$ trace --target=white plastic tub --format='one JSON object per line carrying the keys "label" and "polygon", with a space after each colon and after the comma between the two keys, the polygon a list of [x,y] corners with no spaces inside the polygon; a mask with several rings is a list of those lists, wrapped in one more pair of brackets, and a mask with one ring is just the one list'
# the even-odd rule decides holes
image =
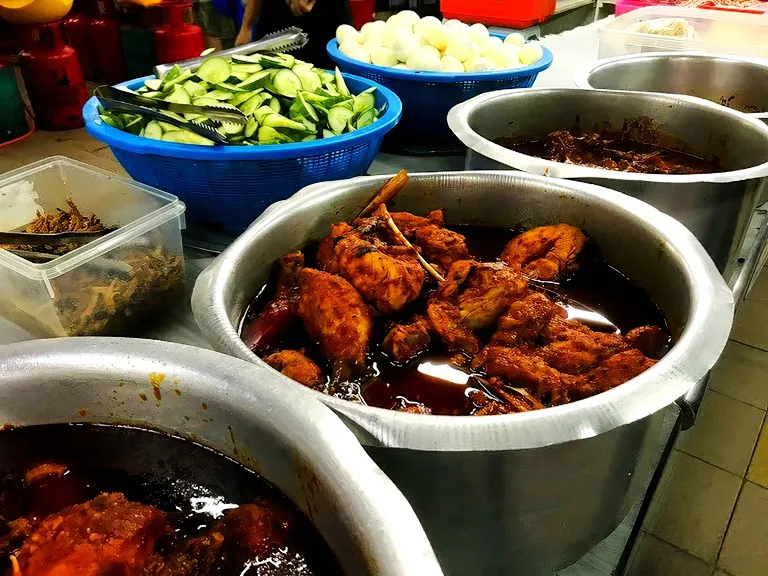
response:
{"label": "white plastic tub", "polygon": [[[601,59],[637,53],[671,51],[696,51],[768,58],[768,15],[762,15],[669,6],[657,6],[637,9],[616,18],[598,31],[599,39],[598,57]],[[635,32],[638,23],[650,20],[671,18],[684,20],[695,29],[695,38],[675,37]]]}
{"label": "white plastic tub", "polygon": [[[63,336],[109,334],[123,334],[136,321],[177,299],[182,294],[184,273],[181,231],[184,227],[184,204],[173,195],[58,155],[7,173],[0,178],[0,203],[19,186],[32,187],[38,196],[36,202],[47,214],[66,207],[66,200],[70,197],[84,215],[96,214],[105,226],[116,230],[47,263],[36,264],[0,248],[0,315],[39,336]],[[147,275],[145,267],[156,271]]]}

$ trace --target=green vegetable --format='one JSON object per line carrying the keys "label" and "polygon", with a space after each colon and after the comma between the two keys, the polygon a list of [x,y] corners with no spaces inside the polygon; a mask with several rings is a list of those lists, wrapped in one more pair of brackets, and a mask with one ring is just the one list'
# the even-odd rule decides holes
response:
{"label": "green vegetable", "polygon": [[205,60],[197,71],[197,76],[204,80],[212,83],[223,82],[229,78],[231,74],[231,69],[229,63],[224,59],[220,57],[212,57]]}
{"label": "green vegetable", "polygon": [[[226,58],[217,55],[207,58],[196,72],[182,70],[176,65],[162,78],[151,78],[135,91],[145,97],[177,103],[238,109],[247,117],[243,125],[214,121],[208,114],[196,113],[177,114],[166,110],[162,113],[181,122],[192,121],[209,126],[224,136],[229,145],[262,145],[309,141],[319,138],[331,137],[363,128],[376,121],[380,114],[376,107],[373,87],[357,95],[351,94],[338,68],[333,74],[319,69],[288,54],[272,53]],[[182,127],[155,121],[140,115],[106,111],[100,108],[99,112],[104,123],[121,130],[147,138],[187,144],[212,145],[212,141]]]}

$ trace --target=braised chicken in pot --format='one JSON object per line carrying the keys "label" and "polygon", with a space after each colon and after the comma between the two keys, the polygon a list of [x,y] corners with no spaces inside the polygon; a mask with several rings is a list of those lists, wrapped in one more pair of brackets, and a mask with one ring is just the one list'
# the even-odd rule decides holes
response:
{"label": "braised chicken in pot", "polygon": [[11,576],[338,576],[342,571],[324,541],[305,517],[282,494],[236,462],[192,442],[167,435],[128,427],[56,424],[0,431],[0,575]]}
{"label": "braised chicken in pot", "polygon": [[670,344],[669,330],[659,308],[638,286],[602,259],[598,248],[580,228],[564,223],[514,230],[465,225],[449,226],[441,209],[425,215],[388,211],[386,203],[408,180],[403,172],[390,181],[354,221],[334,224],[325,238],[277,260],[273,277],[252,303],[243,319],[241,334],[245,343],[270,366],[307,387],[348,400],[409,413],[449,415],[494,415],[534,410],[576,401],[618,386],[653,366]]}

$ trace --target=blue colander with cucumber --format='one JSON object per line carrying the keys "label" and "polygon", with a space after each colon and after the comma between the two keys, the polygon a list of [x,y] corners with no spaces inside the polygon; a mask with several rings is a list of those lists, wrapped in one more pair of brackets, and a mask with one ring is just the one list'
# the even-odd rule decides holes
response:
{"label": "blue colander with cucumber", "polygon": [[[88,101],[83,112],[89,134],[109,145],[116,158],[133,179],[178,195],[187,205],[186,217],[197,223],[235,232],[245,229],[270,203],[287,198],[305,186],[322,181],[344,179],[365,174],[378,151],[384,137],[399,122],[403,105],[393,92],[366,78],[318,69],[287,54],[258,54],[228,58],[209,56],[195,72],[172,69],[162,78],[147,77],[123,83],[117,87],[148,97],[183,104],[238,108],[247,120],[242,124],[214,122],[200,114],[163,111],[174,123],[159,121],[138,115],[102,110],[95,97]],[[210,140],[183,127],[185,121],[211,126],[227,140],[225,145],[214,146]]]}

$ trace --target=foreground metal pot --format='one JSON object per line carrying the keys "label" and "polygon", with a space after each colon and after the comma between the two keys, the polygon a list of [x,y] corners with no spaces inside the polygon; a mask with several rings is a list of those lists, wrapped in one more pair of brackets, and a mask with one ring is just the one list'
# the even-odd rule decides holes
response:
{"label": "foreground metal pot", "polygon": [[694,96],[747,113],[750,107],[757,110],[747,114],[768,124],[768,64],[762,61],[717,54],[694,52],[662,52],[630,55],[602,60],[577,73],[575,83],[580,88],[656,92]]}
{"label": "foreground metal pot", "polygon": [[[687,96],[633,92],[562,89],[530,89],[492,92],[476,97],[453,108],[448,119],[450,127],[467,147],[466,169],[516,169],[557,178],[576,179],[608,187],[645,201],[682,222],[699,239],[723,274],[729,278],[744,239],[758,198],[768,187],[768,125],[720,105]],[[542,138],[552,131],[579,128],[584,131],[621,130],[625,123],[635,124],[644,139],[707,159],[717,159],[732,171],[713,174],[693,175],[670,175],[625,173],[549,161],[515,152],[491,141],[502,136],[513,136],[525,140]]]}
{"label": "foreground metal pot", "polygon": [[[325,406],[289,388],[272,372],[205,350],[157,341],[97,338],[38,340],[0,348],[0,424],[17,426],[73,422],[132,424],[188,437],[242,462],[278,487],[311,519],[337,556],[347,575],[442,575],[423,530],[404,496],[368,457],[353,436]],[[157,393],[150,382],[158,384]]]}
{"label": "foreground metal pot", "polygon": [[[731,293],[702,247],[682,225],[645,203],[600,187],[512,172],[416,173],[393,203],[395,209],[424,213],[442,207],[449,223],[470,223],[504,227],[566,222],[582,227],[600,246],[606,259],[640,284],[663,309],[677,344],[655,367],[620,387],[580,402],[529,413],[478,418],[414,415],[367,407],[324,396],[286,379],[285,386],[322,399],[342,416],[374,458],[406,494],[423,523],[444,568],[448,574],[546,574],[573,562],[611,531],[622,518],[643,443],[652,426],[653,414],[677,400],[706,375],[723,350],[731,327],[733,306]],[[220,351],[263,365],[238,338],[237,329],[246,307],[265,282],[273,262],[287,252],[326,235],[332,223],[352,219],[386,177],[367,177],[309,187],[290,199],[273,205],[198,278],[192,301],[194,316],[210,343]]]}

